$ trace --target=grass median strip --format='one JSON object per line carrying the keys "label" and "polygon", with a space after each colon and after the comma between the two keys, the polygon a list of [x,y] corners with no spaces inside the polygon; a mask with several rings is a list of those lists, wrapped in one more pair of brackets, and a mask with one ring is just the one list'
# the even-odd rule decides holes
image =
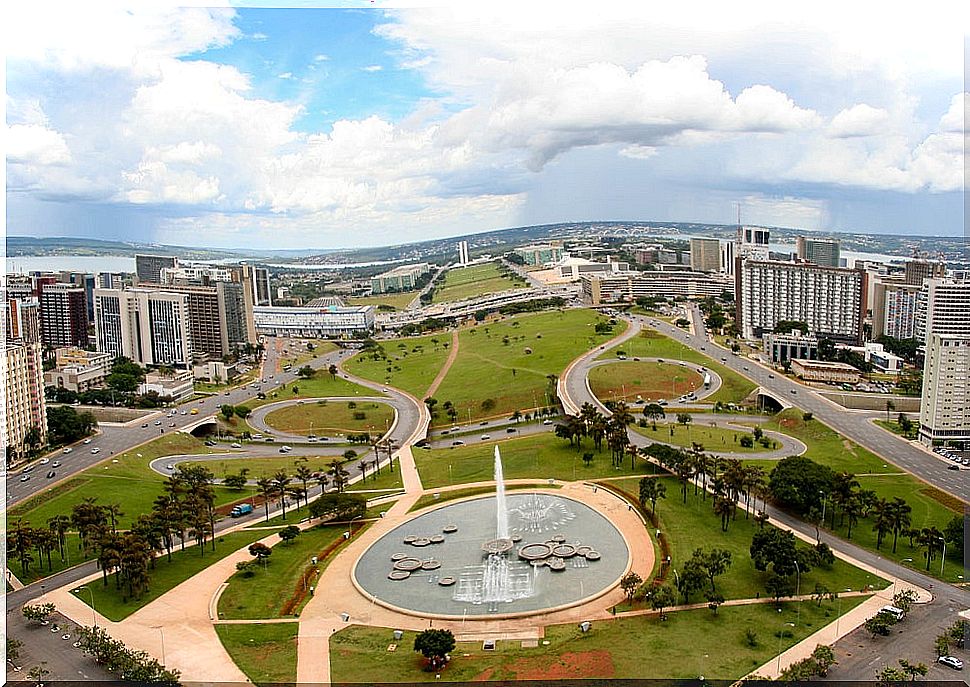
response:
{"label": "grass median strip", "polygon": [[256,685],[292,684],[296,681],[297,669],[297,639],[300,625],[296,622],[278,623],[225,624],[215,626],[216,633],[231,658],[247,677]]}

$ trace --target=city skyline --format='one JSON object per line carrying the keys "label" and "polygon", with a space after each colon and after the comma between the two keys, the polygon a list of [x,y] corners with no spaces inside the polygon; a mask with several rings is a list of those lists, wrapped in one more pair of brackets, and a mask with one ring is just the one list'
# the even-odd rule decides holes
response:
{"label": "city skyline", "polygon": [[604,219],[731,223],[740,202],[745,222],[810,230],[953,236],[963,234],[963,16],[944,23],[931,12],[870,27],[868,16],[826,4],[803,16],[769,7],[737,13],[721,8],[603,14],[542,6],[509,12],[507,6],[393,8],[370,2],[342,9],[172,8],[160,3],[133,11],[63,5],[56,27],[48,21],[51,4],[18,9],[7,55],[7,232],[12,235],[87,237],[215,247],[332,248],[389,245],[525,225]]}

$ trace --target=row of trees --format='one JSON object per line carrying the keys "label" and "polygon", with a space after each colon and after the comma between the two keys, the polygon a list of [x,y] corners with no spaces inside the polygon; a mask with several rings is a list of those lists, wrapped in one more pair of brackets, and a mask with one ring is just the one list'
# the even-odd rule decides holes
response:
{"label": "row of trees", "polygon": [[108,670],[118,676],[120,680],[137,683],[160,683],[178,686],[180,679],[180,671],[167,669],[155,659],[145,652],[131,649],[122,642],[111,637],[104,628],[96,627],[92,628],[80,627],[76,630],[78,641],[78,648]]}
{"label": "row of trees", "polygon": [[872,490],[862,488],[855,475],[847,472],[836,473],[828,467],[803,456],[791,456],[780,461],[772,471],[769,486],[770,495],[776,502],[803,517],[818,528],[823,524],[823,513],[830,528],[846,527],[846,536],[851,540],[853,530],[863,520],[868,520],[876,536],[876,549],[880,549],[888,537],[892,537],[892,553],[896,552],[900,537],[908,540],[911,548],[919,548],[922,552],[927,570],[943,549],[944,544],[951,546],[958,555],[963,552],[963,516],[955,515],[942,530],[936,526],[912,527],[912,507],[901,497],[881,498]]}
{"label": "row of trees", "polygon": [[612,465],[619,466],[627,454],[631,456],[631,468],[635,467],[635,461],[638,454],[637,447],[629,442],[627,427],[634,422],[634,416],[624,402],[613,404],[611,416],[607,418],[590,403],[584,403],[577,415],[567,415],[562,423],[555,425],[555,436],[568,440],[571,446],[575,446],[578,451],[583,449],[583,440],[587,438],[591,439],[595,450],[601,453],[604,441],[610,450]]}

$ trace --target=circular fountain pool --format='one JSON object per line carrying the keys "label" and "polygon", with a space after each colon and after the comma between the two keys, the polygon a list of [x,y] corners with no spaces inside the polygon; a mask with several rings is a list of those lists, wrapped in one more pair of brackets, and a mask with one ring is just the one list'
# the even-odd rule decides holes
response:
{"label": "circular fountain pool", "polygon": [[[518,615],[577,604],[614,586],[627,569],[630,553],[622,534],[603,515],[579,501],[550,492],[517,492],[500,496],[506,502],[507,525],[496,515],[499,496],[490,496],[445,505],[414,518],[385,534],[365,551],[355,565],[354,578],[359,588],[379,603],[410,613],[459,617]],[[407,567],[409,575],[399,574]]]}

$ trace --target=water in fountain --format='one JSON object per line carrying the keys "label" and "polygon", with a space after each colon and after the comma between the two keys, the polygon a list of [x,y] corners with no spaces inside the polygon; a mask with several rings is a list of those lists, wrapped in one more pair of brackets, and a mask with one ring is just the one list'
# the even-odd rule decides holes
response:
{"label": "water in fountain", "polygon": [[499,448],[496,444],[494,451],[494,477],[496,484],[497,523],[496,537],[499,539],[509,539],[508,513],[505,490],[503,468]]}

